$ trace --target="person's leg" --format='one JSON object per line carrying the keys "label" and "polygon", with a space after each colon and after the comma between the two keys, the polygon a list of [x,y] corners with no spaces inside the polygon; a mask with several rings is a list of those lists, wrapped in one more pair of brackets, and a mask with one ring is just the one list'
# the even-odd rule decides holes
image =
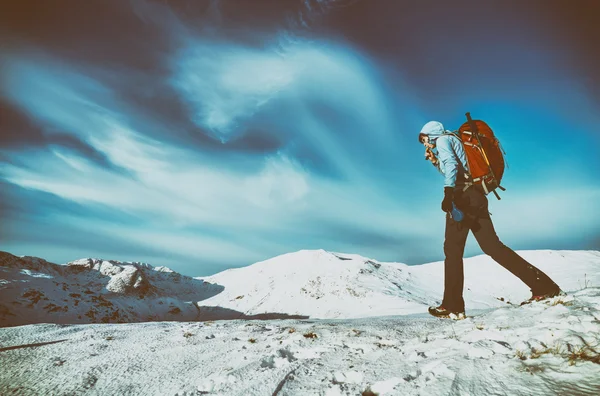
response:
{"label": "person's leg", "polygon": [[487,209],[486,204],[485,215],[481,214],[477,221],[477,227],[472,228],[475,237],[483,252],[489,256],[509,271],[520,279],[530,288],[533,295],[535,296],[549,293],[558,292],[559,288],[546,274],[525,260],[511,249],[503,244],[499,239],[496,233]]}
{"label": "person's leg", "polygon": [[448,215],[446,217],[446,223],[444,247],[445,258],[444,265],[444,294],[442,306],[449,311],[456,312],[464,312],[465,305],[463,298],[464,270],[463,272],[463,256],[465,245],[469,230],[469,228],[455,221]]}

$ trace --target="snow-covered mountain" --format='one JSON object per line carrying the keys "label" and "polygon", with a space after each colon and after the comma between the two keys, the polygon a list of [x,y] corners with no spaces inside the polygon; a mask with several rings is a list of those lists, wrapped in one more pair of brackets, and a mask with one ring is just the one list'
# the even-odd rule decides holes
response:
{"label": "snow-covered mountain", "polygon": [[[351,318],[392,315],[402,315],[427,311],[425,307],[440,301],[443,290],[443,262],[411,266],[403,264],[381,262],[356,255],[333,253],[322,250],[304,250],[298,252],[286,254],[242,268],[232,269],[201,279],[206,282],[223,286],[223,291],[201,302],[202,306],[219,306],[252,315],[273,312],[280,312],[295,315],[306,315],[312,318]],[[519,280],[486,255],[465,259],[465,282],[464,297],[468,309],[482,309],[502,306],[512,302],[520,302],[532,296],[529,289]],[[600,251],[548,251],[519,251],[523,257],[548,274],[565,291],[581,289],[585,283],[600,285]]]}
{"label": "snow-covered mountain", "polygon": [[[439,302],[443,287],[443,262],[412,266],[396,263],[385,263],[355,255],[328,252],[323,250],[305,250],[283,255],[242,268],[227,270],[209,277],[193,278],[176,273],[165,267],[153,267],[147,264],[83,258],[60,266],[35,257],[18,257],[0,251],[0,327],[35,323],[115,323],[171,320],[180,321],[220,319],[281,318],[354,318],[418,313],[425,312],[428,305]],[[468,310],[498,307],[530,297],[528,288],[487,256],[465,259],[465,299]],[[519,253],[548,274],[566,291],[578,290],[587,285],[600,285],[600,251],[524,251]]]}
{"label": "snow-covered mountain", "polygon": [[165,267],[155,267],[141,263],[124,263],[112,260],[83,259],[59,265],[34,257],[17,257],[5,252],[0,252],[0,327],[36,323],[118,323],[163,320],[197,320],[198,309],[193,302],[207,298],[222,291],[222,287],[178,274]]}

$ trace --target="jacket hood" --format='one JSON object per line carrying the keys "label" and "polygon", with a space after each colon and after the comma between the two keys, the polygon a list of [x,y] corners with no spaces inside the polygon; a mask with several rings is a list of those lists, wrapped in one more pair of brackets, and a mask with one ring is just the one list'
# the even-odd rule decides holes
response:
{"label": "jacket hood", "polygon": [[419,141],[420,143],[421,136],[425,135],[429,137],[429,141],[433,144],[438,137],[444,134],[445,130],[442,123],[435,121],[430,121],[425,124],[422,128],[419,134]]}

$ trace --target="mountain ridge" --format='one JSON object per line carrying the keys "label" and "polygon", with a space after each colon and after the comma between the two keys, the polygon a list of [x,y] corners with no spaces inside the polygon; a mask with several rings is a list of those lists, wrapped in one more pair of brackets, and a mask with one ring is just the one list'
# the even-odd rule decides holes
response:
{"label": "mountain ridge", "polygon": [[[261,318],[354,318],[424,313],[428,305],[438,303],[443,289],[443,261],[411,266],[400,263],[382,262],[355,254],[331,252],[320,249],[291,252],[243,267],[229,269],[207,277],[188,277],[165,267],[155,267],[147,263],[86,258],[59,265],[33,256],[18,257],[6,252],[0,252],[0,327],[44,322],[57,323],[115,323],[157,321],[183,321]],[[530,294],[526,286],[487,256],[477,256],[465,259],[465,299],[468,309],[490,309],[526,299]],[[566,291],[577,290],[587,285],[600,285],[600,272],[595,270],[600,262],[600,251],[568,251],[538,250],[518,252],[549,275]]]}

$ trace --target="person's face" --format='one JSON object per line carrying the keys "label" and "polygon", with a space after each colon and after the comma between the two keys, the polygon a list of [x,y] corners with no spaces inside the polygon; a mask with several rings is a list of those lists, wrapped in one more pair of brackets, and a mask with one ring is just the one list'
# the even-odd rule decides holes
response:
{"label": "person's face", "polygon": [[423,135],[421,138],[421,142],[425,147],[430,149],[434,147],[434,145],[430,143],[429,142],[429,136]]}
{"label": "person's face", "polygon": [[429,137],[425,135],[421,137],[421,142],[425,147],[425,159],[431,162],[435,165],[437,163],[437,159],[431,149],[435,146],[429,142]]}

